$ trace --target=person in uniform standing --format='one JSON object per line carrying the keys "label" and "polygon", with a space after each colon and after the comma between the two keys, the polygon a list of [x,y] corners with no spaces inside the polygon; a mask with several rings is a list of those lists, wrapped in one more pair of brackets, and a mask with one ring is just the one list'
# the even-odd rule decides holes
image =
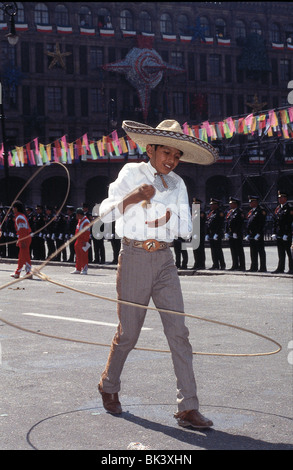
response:
{"label": "person in uniform standing", "polygon": [[34,236],[33,249],[34,259],[39,260],[45,260],[45,228],[44,230],[45,222],[43,210],[43,206],[39,204],[38,204],[35,209],[34,222],[34,231],[35,235]]}
{"label": "person in uniform standing", "polygon": [[212,261],[212,266],[210,269],[214,270],[219,269],[224,270],[226,266],[223,253],[222,246],[222,240],[224,231],[224,227],[225,217],[224,212],[219,208],[220,202],[218,199],[212,198],[210,200],[210,211],[207,216],[206,220],[207,232],[206,237],[206,241],[209,241],[210,245]]}
{"label": "person in uniform standing", "polygon": [[229,270],[234,270],[245,271],[245,257],[243,245],[243,240],[244,218],[245,220],[244,214],[240,206],[240,200],[230,196],[229,202],[230,208],[226,216],[226,221],[225,238],[229,240],[229,244],[231,253],[232,261],[232,266]]}
{"label": "person in uniform standing", "polygon": [[264,239],[264,229],[266,221],[266,217],[267,213],[265,209],[259,205],[259,196],[249,196],[249,203],[251,208],[246,217],[247,221],[246,232],[247,234],[245,238],[249,242],[251,263],[249,271],[252,272],[258,272],[258,257],[260,262],[259,267],[259,272],[267,272],[266,263],[266,257]]}
{"label": "person in uniform standing", "polygon": [[[17,234],[15,228],[14,216],[13,212],[10,211],[6,220],[6,240],[8,244],[7,248],[8,252],[8,258],[15,259],[19,258],[18,257],[19,250],[16,241],[17,243]],[[7,207],[7,211],[9,211],[11,207]]]}
{"label": "person in uniform standing", "polygon": [[6,215],[6,211],[4,207],[2,205],[0,208],[0,258],[6,258],[7,254],[6,251],[6,221],[5,217]]}
{"label": "person in uniform standing", "polygon": [[[200,238],[199,245],[197,249],[193,250],[194,262],[193,269],[197,270],[198,269],[205,269],[206,256],[205,255],[205,246],[206,224],[206,218],[207,220],[206,214],[204,210],[200,209]],[[201,200],[195,197],[193,199],[193,203],[196,204],[201,204],[202,202]]]}
{"label": "person in uniform standing", "polygon": [[[173,244],[174,245],[175,261],[176,267],[179,269],[187,269],[188,265],[188,252],[186,249],[182,249],[182,244],[187,243],[185,242],[187,241],[180,237],[179,238],[175,238]],[[181,257],[182,259],[182,264],[181,261]]]}
{"label": "person in uniform standing", "polygon": [[286,192],[278,191],[278,205],[275,210],[274,214],[272,239],[277,242],[278,260],[278,265],[276,269],[273,273],[284,273],[285,267],[285,263],[286,255],[287,253],[288,260],[289,274],[293,274],[293,261],[291,249],[292,237],[293,209],[292,205],[289,204],[288,199],[288,195]]}
{"label": "person in uniform standing", "polygon": [[[65,208],[67,209],[67,214],[66,218],[67,222],[66,236],[66,241],[70,240],[75,234],[76,228],[76,214],[74,210],[74,206],[69,205]],[[70,255],[68,261],[69,262],[74,262],[75,258],[75,254],[74,245],[75,244],[71,243],[69,245],[69,251]]]}
{"label": "person in uniform standing", "polygon": [[110,236],[110,242],[112,247],[113,255],[113,259],[111,263],[109,264],[118,264],[118,258],[121,246],[121,240],[119,236],[117,235],[116,230],[116,225],[114,221],[112,224],[112,232]]}
{"label": "person in uniform standing", "polygon": [[[95,254],[93,263],[96,264],[105,264],[106,256],[105,252],[104,237],[104,225],[103,223],[98,231],[94,229],[94,225],[91,227],[91,231],[93,240],[94,256]],[[97,215],[92,215],[92,219],[97,218]]]}
{"label": "person in uniform standing", "polygon": [[[34,212],[32,207],[30,206],[26,206],[26,216],[31,229],[31,232],[33,232],[34,228]],[[32,258],[33,250],[34,239],[32,236],[32,241],[30,245],[30,254]]]}
{"label": "person in uniform standing", "polygon": [[[49,206],[46,206],[45,210],[45,214],[44,218],[45,224],[49,224],[45,229],[45,240],[47,247],[47,258],[51,256],[56,250],[55,245],[55,225],[54,221],[51,220],[55,218],[55,216],[53,212],[53,207]],[[52,261],[55,259],[54,257]],[[51,222],[50,224],[48,223]]]}
{"label": "person in uniform standing", "polygon": [[[57,251],[65,243],[66,239],[66,231],[67,229],[66,216],[64,213],[60,212],[56,218],[54,226],[55,232],[55,239]],[[61,261],[66,262],[67,260],[67,253],[66,248],[63,248],[56,256],[56,261]]]}
{"label": "person in uniform standing", "polygon": [[192,362],[192,348],[188,338],[189,334],[183,315],[166,314],[163,309],[180,312],[184,311],[183,299],[178,272],[174,262],[174,257],[170,247],[175,237],[190,238],[192,231],[192,224],[187,191],[182,178],[174,172],[180,160],[206,165],[213,163],[217,157],[217,153],[212,146],[192,136],[184,135],[179,123],[172,120],[165,120],[155,128],[131,121],[124,121],[122,127],[130,138],[137,144],[145,148],[150,161],[146,162],[125,164],[114,182],[110,184],[108,197],[101,203],[100,212],[103,222],[108,223],[116,219],[116,230],[122,241],[117,270],[117,285],[118,299],[137,304],[136,306],[118,304],[119,325],[112,342],[107,364],[101,376],[98,388],[101,394],[104,408],[112,414],[122,414],[122,409],[118,394],[120,387],[120,378],[125,361],[137,342],[146,314],[148,304],[151,298],[158,309],[171,352],[177,383],[177,404],[178,410],[174,415],[179,425],[184,427],[207,428],[214,424],[200,413]]}

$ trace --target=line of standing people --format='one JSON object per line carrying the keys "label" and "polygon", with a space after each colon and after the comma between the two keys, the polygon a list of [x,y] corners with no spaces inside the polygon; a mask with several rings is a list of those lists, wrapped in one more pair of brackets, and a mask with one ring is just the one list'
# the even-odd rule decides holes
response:
{"label": "line of standing people", "polygon": [[[224,239],[228,242],[231,254],[232,265],[228,270],[235,271],[246,271],[246,264],[243,244],[244,240],[249,243],[250,257],[250,265],[249,272],[267,272],[264,232],[267,219],[267,211],[260,203],[258,196],[249,196],[250,210],[246,215],[240,206],[240,200],[234,197],[229,197],[229,210],[225,213],[221,206],[221,200],[210,198],[210,209],[207,214],[200,209],[201,228],[200,233],[200,245],[194,252],[194,264],[193,269],[206,269],[205,242],[209,243],[211,252],[212,264],[211,270],[226,270],[226,265],[222,245]],[[277,269],[272,273],[284,273],[286,256],[288,260],[288,273],[293,275],[292,238],[293,208],[288,202],[288,194],[279,190],[278,195],[278,204],[273,215],[273,230],[270,238],[277,243],[278,262]],[[188,256],[186,252],[181,251],[184,264],[180,264],[180,254],[179,249],[174,247],[177,261],[176,266],[187,269]],[[192,202],[200,204],[201,200],[194,198]]]}

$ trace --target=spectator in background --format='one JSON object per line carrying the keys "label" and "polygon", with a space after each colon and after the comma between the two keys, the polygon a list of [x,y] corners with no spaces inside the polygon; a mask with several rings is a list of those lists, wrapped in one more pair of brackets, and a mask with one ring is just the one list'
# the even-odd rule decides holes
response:
{"label": "spectator in background", "polygon": [[249,203],[251,208],[246,217],[247,221],[247,234],[245,238],[249,242],[251,263],[249,271],[254,272],[258,271],[258,257],[260,262],[259,272],[267,272],[266,263],[266,256],[264,242],[264,229],[266,221],[266,216],[267,214],[264,208],[259,205],[259,196],[249,196]]}
{"label": "spectator in background", "polygon": [[240,206],[240,200],[234,197],[230,197],[229,203],[230,209],[226,216],[226,224],[225,237],[229,242],[232,260],[232,267],[229,269],[232,270],[245,271],[245,257],[243,245],[244,214]]}
{"label": "spectator in background", "polygon": [[272,239],[277,242],[278,258],[278,265],[276,269],[273,273],[284,273],[285,267],[285,259],[287,253],[288,260],[289,274],[293,274],[293,261],[291,249],[292,237],[293,209],[293,208],[288,202],[288,195],[286,192],[278,191],[278,205],[275,210],[274,215],[274,221]]}
{"label": "spectator in background", "polygon": [[224,270],[226,266],[225,263],[224,256],[222,248],[222,241],[224,230],[224,212],[219,208],[220,202],[218,199],[212,198],[210,200],[210,211],[207,216],[206,221],[207,230],[206,241],[209,241],[211,250],[212,262],[212,266],[210,269],[214,270],[219,269]]}

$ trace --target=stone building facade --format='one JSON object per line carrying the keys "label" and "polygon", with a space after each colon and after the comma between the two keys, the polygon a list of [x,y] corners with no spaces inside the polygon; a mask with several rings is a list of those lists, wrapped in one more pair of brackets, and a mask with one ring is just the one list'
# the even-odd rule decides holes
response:
{"label": "stone building facade", "polygon": [[[5,37],[7,18],[0,12],[1,61],[0,65],[7,149],[22,146],[36,138],[45,145],[65,135],[70,143],[86,133],[94,141],[117,129],[119,136],[124,136],[120,125],[125,118],[156,126],[162,119],[173,118],[182,123],[197,124],[206,120],[210,122],[263,110],[282,108],[288,106],[288,84],[293,75],[293,2],[17,2],[18,12],[15,19],[19,40],[15,47],[9,46]],[[228,141],[214,142],[221,154],[231,155],[231,161],[207,167],[185,164],[179,165],[178,171],[187,184],[190,197],[197,196],[208,206],[210,196],[217,197],[226,204],[230,195],[236,195],[246,204],[248,194],[257,193],[269,206],[275,203],[279,186],[288,191],[293,200],[293,172],[283,157],[293,154],[292,142],[278,136],[262,140],[245,136]],[[81,161],[68,166],[71,186],[68,202],[76,207],[87,199],[91,207],[106,195],[108,185],[117,175],[122,163],[101,163]],[[107,69],[106,64],[123,62],[134,48],[153,50],[160,55],[162,75],[150,93],[150,100],[146,114],[139,97],[140,77],[127,75]],[[66,176],[61,167],[52,165],[45,167],[23,192],[21,196],[27,204],[59,204],[66,190]],[[9,195],[10,201],[37,169],[31,165],[18,168],[9,168]],[[252,166],[248,161],[249,147],[256,153],[263,153],[266,157],[265,164]],[[0,202],[6,199],[4,180],[4,169],[0,167]],[[141,68],[141,74],[147,73],[150,87],[153,76],[147,68]],[[172,66],[182,69],[180,73],[171,73]]]}

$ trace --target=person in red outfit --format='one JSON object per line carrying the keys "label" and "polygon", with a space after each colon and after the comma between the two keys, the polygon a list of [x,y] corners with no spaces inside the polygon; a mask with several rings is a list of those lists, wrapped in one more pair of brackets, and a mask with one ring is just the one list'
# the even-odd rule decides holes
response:
{"label": "person in red outfit", "polygon": [[16,201],[13,205],[13,212],[15,217],[14,221],[17,235],[18,238],[17,245],[19,249],[18,260],[18,265],[16,270],[14,274],[11,274],[11,277],[19,278],[22,270],[23,266],[25,266],[25,271],[29,278],[32,278],[31,269],[30,244],[32,240],[30,235],[31,233],[31,229],[27,218],[25,214],[25,210],[23,205],[21,201]]}
{"label": "person in red outfit", "polygon": [[[88,268],[88,251],[90,247],[89,238],[90,240],[90,228],[86,229],[75,241],[74,246],[76,257],[76,261],[75,270],[70,274],[81,274],[86,275]],[[75,235],[82,231],[86,226],[90,224],[89,220],[82,209],[81,207],[76,210],[76,216],[78,223],[76,228]]]}

